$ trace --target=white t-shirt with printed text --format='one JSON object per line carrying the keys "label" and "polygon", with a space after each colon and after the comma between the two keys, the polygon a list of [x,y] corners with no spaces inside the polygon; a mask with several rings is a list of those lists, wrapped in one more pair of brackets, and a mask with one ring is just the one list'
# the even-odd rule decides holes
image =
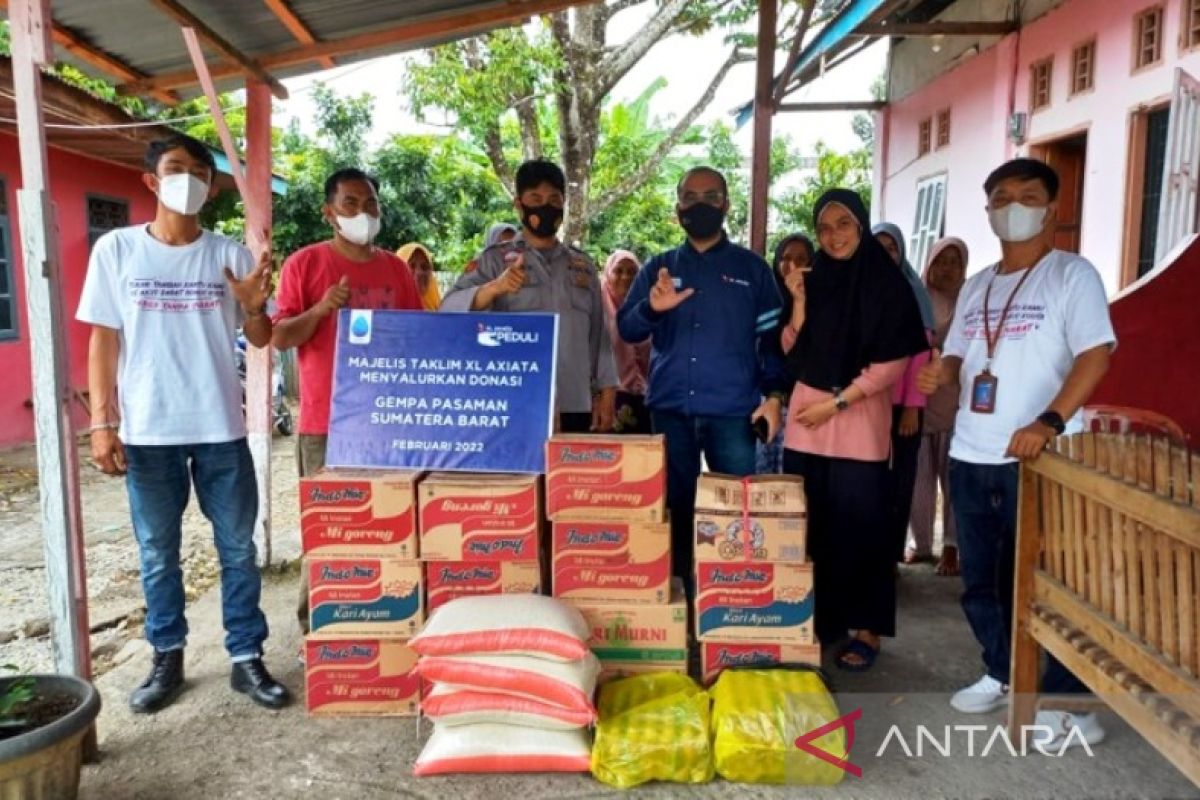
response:
{"label": "white t-shirt with printed text", "polygon": [[117,381],[123,443],[135,445],[169,445],[215,443],[237,440],[247,435],[234,353],[234,336],[242,315],[222,273],[228,266],[239,279],[253,270],[253,258],[244,245],[205,230],[195,242],[180,246],[167,245],[151,236],[145,223],[107,232],[94,244],[76,318],[82,322],[119,330],[120,349]]}
{"label": "white t-shirt with printed text", "polygon": [[[999,275],[996,264],[971,277],[960,292],[952,325],[944,347],[944,355],[962,358],[959,405],[950,451],[951,458],[975,464],[1002,464],[1015,460],[1004,456],[1013,434],[1043,413],[1062,388],[1077,356],[1089,349],[1116,342],[1102,280],[1093,264],[1079,255],[1054,249],[1035,265],[1014,298],[989,369],[997,379],[995,412],[988,414],[971,411],[972,385],[987,363],[987,346],[983,321],[984,298],[990,284],[988,315],[993,337],[1004,307],[1026,271]],[[1078,414],[1068,422],[1068,432],[1081,430],[1081,418]]]}

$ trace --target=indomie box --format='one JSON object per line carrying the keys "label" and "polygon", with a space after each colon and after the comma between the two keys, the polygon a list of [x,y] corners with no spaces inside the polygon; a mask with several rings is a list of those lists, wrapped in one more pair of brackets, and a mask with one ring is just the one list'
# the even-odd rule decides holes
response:
{"label": "indomie box", "polygon": [[716,678],[721,670],[731,667],[758,667],[782,664],[794,664],[821,667],[821,651],[819,643],[801,645],[758,642],[745,642],[706,641],[700,643],[702,681],[707,684]]}
{"label": "indomie box", "polygon": [[687,661],[687,606],[681,581],[675,580],[672,586],[671,602],[659,605],[565,599],[567,603],[580,611],[592,632],[587,643],[593,653],[603,662],[627,662],[670,663]]}
{"label": "indomie box", "polygon": [[570,599],[665,603],[670,600],[671,580],[671,544],[670,527],[666,523],[555,521],[553,525],[552,555],[553,593],[555,597]]}
{"label": "indomie box", "polygon": [[583,435],[555,435],[546,443],[547,471],[546,486],[548,515],[555,520],[617,520],[665,522],[665,447],[663,436],[643,436]]}
{"label": "indomie box", "polygon": [[431,614],[441,605],[459,597],[474,595],[532,593],[540,592],[541,585],[541,573],[539,561],[434,561],[425,563],[427,598],[426,603],[427,613]]}
{"label": "indomie box", "polygon": [[702,641],[716,640],[750,642],[774,642],[794,644],[813,644],[813,580],[811,564],[780,563],[698,562],[696,568],[696,615],[697,637]]}
{"label": "indomie box", "polygon": [[371,556],[416,559],[418,552],[415,519],[415,485],[420,472],[388,472],[357,470],[323,470],[315,475],[300,480],[301,536],[303,553],[324,556]]}
{"label": "indomie box", "polygon": [[390,636],[406,638],[415,635],[424,618],[422,596],[422,575],[420,563],[395,559],[343,559],[308,557],[305,566],[309,580],[310,631],[314,637],[337,638],[349,636]]}
{"label": "indomie box", "polygon": [[370,638],[325,640],[309,638],[305,644],[305,663],[306,709],[313,715],[372,716],[416,716],[420,701],[421,681],[415,669],[418,656],[403,640]]}
{"label": "indomie box", "polygon": [[766,475],[745,478],[716,474],[704,474],[698,479],[695,519],[695,557],[697,561],[764,561],[803,562],[806,558],[806,501],[802,479],[796,476]]}
{"label": "indomie box", "polygon": [[418,486],[421,560],[460,561],[480,560],[491,561],[537,560],[541,514],[537,476],[527,475],[460,473],[431,473]]}

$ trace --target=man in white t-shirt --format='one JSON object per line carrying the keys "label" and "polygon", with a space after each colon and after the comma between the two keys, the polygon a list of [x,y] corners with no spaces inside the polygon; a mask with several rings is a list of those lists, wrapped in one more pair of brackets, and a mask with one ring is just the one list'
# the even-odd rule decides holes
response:
{"label": "man in white t-shirt", "polygon": [[171,703],[183,686],[187,626],[180,556],[182,518],[193,485],[201,510],[212,524],[221,570],[225,646],[233,662],[231,686],[267,708],[278,709],[290,702],[288,690],[272,678],[261,661],[269,626],[260,607],[261,582],[253,539],[258,500],[254,468],[248,446],[234,351],[235,330],[242,323],[248,341],[259,348],[271,343],[272,325],[265,308],[271,289],[271,262],[269,250],[255,263],[249,251],[236,242],[202,229],[197,216],[206,201],[216,195],[214,159],[207,146],[180,134],[149,145],[143,182],[159,198],[154,221],[108,232],[93,246],[77,318],[92,326],[89,353],[92,461],[106,475],[125,475],[147,609],[144,634],[154,649],[152,672],[129,698],[132,711],[151,714]]}
{"label": "man in white t-shirt", "polygon": [[[1104,376],[1116,341],[1102,282],[1093,264],[1078,255],[1053,249],[1059,179],[1045,162],[1021,157],[998,167],[984,182],[990,226],[1001,241],[1002,260],[970,278],[961,291],[943,355],[921,370],[918,386],[928,395],[941,385],[958,384],[961,392],[950,453],[950,493],[958,530],[965,616],[982,648],[986,675],[951,698],[957,710],[970,713],[989,712],[1008,701],[1017,514],[1019,460],[1035,460],[1056,435],[1081,430],[1078,412]],[[1090,745],[1105,736],[1094,715],[1046,711],[1038,713],[1037,723],[1055,730],[1055,739],[1034,743],[1052,752],[1081,738],[1067,735],[1075,727]],[[1043,691],[1054,693],[1083,691],[1083,685],[1053,658],[1043,678]]]}

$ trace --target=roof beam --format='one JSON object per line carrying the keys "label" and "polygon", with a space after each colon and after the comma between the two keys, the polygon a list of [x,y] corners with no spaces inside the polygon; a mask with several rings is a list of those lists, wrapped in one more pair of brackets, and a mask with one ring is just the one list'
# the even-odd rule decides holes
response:
{"label": "roof beam", "polygon": [[148,0],[155,6],[181,26],[193,28],[199,37],[228,61],[237,65],[233,72],[243,72],[268,85],[276,98],[283,100],[288,99],[288,92],[282,83],[268,73],[258,62],[241,52],[194,14],[176,0]]}
{"label": "roof beam", "polygon": [[883,101],[870,100],[872,101],[845,101],[781,103],[776,110],[782,112],[816,112],[839,111],[873,111],[881,109],[887,104]]}
{"label": "roof beam", "polygon": [[[299,18],[286,0],[263,0],[265,4],[272,13],[288,30],[297,41],[303,44],[310,45],[316,44],[318,40],[304,21]],[[336,63],[333,58],[327,56],[317,60],[323,68],[330,69],[336,67]]]}
{"label": "roof beam", "polygon": [[[265,69],[288,67],[316,61],[323,57],[331,57],[387,48],[397,51],[432,42],[452,34],[459,36],[477,35],[496,28],[515,24],[533,16],[554,13],[581,4],[587,0],[509,0],[505,4],[480,10],[462,11],[423,18],[385,29],[299,47],[261,56],[257,61]],[[156,90],[195,86],[199,82],[194,70],[182,70],[127,83],[117,88],[124,94],[142,94]],[[240,69],[226,65],[217,65],[210,69],[215,81],[239,74]]]}
{"label": "roof beam", "polygon": [[1003,36],[1018,30],[1019,24],[1009,19],[999,21],[935,21],[924,23],[914,23],[862,24],[855,30],[856,34],[870,36],[914,37],[937,36]]}
{"label": "roof beam", "polygon": [[[54,43],[85,63],[106,74],[121,81],[135,81],[147,79],[147,75],[134,68],[127,63],[99,49],[87,42],[75,31],[54,22],[51,29],[51,33]],[[177,104],[181,98],[173,92],[159,89],[149,93],[156,99],[169,105]],[[9,0],[0,0],[0,8],[8,12]]]}

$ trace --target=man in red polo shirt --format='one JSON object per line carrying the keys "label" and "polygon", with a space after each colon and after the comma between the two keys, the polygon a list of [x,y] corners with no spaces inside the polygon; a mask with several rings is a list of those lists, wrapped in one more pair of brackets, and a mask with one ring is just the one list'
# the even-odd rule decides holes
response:
{"label": "man in red polo shirt", "polygon": [[[422,303],[412,274],[405,262],[386,250],[371,245],[381,226],[377,179],[356,168],[337,170],[326,181],[323,215],[333,228],[334,238],[304,248],[291,255],[284,264],[278,290],[272,343],[277,349],[297,348],[300,386],[300,413],[297,447],[297,467],[301,478],[321,470],[325,462],[337,325],[337,311],[342,308],[404,310],[422,310]],[[307,588],[302,579],[299,615],[302,630],[308,630]]]}

